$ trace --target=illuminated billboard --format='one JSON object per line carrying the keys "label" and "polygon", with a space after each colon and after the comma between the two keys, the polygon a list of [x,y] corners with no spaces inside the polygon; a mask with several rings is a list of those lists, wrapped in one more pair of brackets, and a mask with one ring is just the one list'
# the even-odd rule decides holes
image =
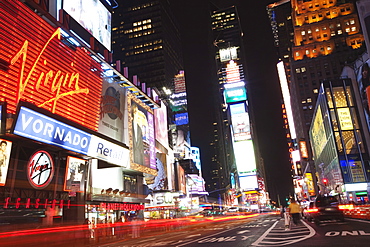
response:
{"label": "illuminated billboard", "polygon": [[130,116],[130,124],[131,128],[130,135],[131,161],[137,165],[153,169],[156,169],[155,143],[154,130],[154,117],[151,108],[144,104],[133,95],[129,94],[130,102],[129,100]]}
{"label": "illuminated billboard", "polygon": [[312,135],[312,140],[311,140],[314,153],[316,157],[319,157],[322,151],[326,144],[327,140],[326,135],[322,113],[320,105],[318,105],[316,113],[313,119],[312,127],[311,131]]}
{"label": "illuminated billboard", "polygon": [[170,96],[171,101],[170,102],[170,107],[173,112],[182,111],[186,110],[187,108],[187,103],[186,92],[181,92],[183,93],[177,93]]}
{"label": "illuminated billboard", "polygon": [[223,62],[238,58],[237,53],[237,47],[232,47],[225,49],[221,49],[219,50],[220,56],[220,61]]}
{"label": "illuminated billboard", "polygon": [[226,71],[226,82],[229,83],[234,83],[239,82],[241,81],[240,77],[240,73],[238,64],[232,60],[227,64]]}
{"label": "illuminated billboard", "polygon": [[126,89],[120,86],[116,82],[109,83],[108,80],[104,80],[100,105],[100,118],[98,132],[110,137],[120,142],[124,142],[124,134],[125,126],[127,126],[127,119],[124,119],[124,115],[126,104]]}
{"label": "illuminated billboard", "polygon": [[175,124],[178,125],[184,125],[189,124],[188,114],[186,111],[185,113],[181,113],[175,114]]}
{"label": "illuminated billboard", "polygon": [[0,33],[0,59],[2,66],[0,77],[0,101],[7,101],[8,113],[15,113],[17,104],[19,100],[27,101],[56,114],[78,123],[95,131],[98,129],[100,99],[102,86],[102,70],[100,64],[93,60],[86,49],[80,48],[72,49],[61,41],[61,30],[52,26],[20,1],[12,1],[11,7],[14,11],[4,11],[0,17],[2,29]]}
{"label": "illuminated billboard", "polygon": [[84,159],[76,158],[77,157],[68,156],[67,159],[65,178],[64,190],[67,191],[80,192],[84,192],[84,188],[86,176],[87,167],[86,162]]}
{"label": "illuminated billboard", "polygon": [[164,146],[167,147],[169,146],[168,139],[168,132],[167,113],[167,106],[162,102],[160,103],[161,107],[156,109],[154,109],[154,114],[155,132],[155,136],[156,140]]}
{"label": "illuminated billboard", "polygon": [[96,39],[109,50],[111,50],[111,14],[105,6],[98,0],[85,0],[81,1],[69,0],[63,0],[63,9],[78,23],[86,30]]}
{"label": "illuminated billboard", "polygon": [[254,149],[253,142],[252,140],[246,140],[248,141],[234,142],[233,144],[236,163],[239,176],[255,175],[256,173],[256,162]]}
{"label": "illuminated billboard", "polygon": [[244,103],[240,103],[238,104],[234,104],[229,106],[230,108],[231,117],[234,140],[235,141],[242,141],[251,139],[251,136],[250,121],[248,112],[246,112],[246,108]]}
{"label": "illuminated billboard", "polygon": [[231,103],[245,101],[247,100],[246,88],[245,87],[244,82],[238,82],[240,83],[224,84],[225,89],[224,90],[225,103]]}
{"label": "illuminated billboard", "polygon": [[53,145],[72,151],[100,159],[113,164],[127,168],[129,159],[129,150],[126,148],[94,135],[48,116],[22,105],[19,109],[14,125],[13,134],[25,137],[34,140]]}
{"label": "illuminated billboard", "polygon": [[172,141],[174,156],[179,159],[186,159],[190,158],[190,148],[191,150],[190,141],[190,134],[188,125],[184,125],[180,126],[173,125],[169,127],[171,132],[172,137]]}
{"label": "illuminated billboard", "polygon": [[6,182],[7,175],[10,158],[10,155],[12,146],[12,142],[4,139],[0,139],[0,186],[4,186]]}

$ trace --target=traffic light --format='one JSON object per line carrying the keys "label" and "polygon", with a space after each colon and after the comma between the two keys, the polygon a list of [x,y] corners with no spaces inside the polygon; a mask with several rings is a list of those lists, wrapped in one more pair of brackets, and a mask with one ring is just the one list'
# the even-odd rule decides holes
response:
{"label": "traffic light", "polygon": [[323,180],[322,181],[325,186],[329,185],[328,184],[328,179],[327,178],[323,178]]}

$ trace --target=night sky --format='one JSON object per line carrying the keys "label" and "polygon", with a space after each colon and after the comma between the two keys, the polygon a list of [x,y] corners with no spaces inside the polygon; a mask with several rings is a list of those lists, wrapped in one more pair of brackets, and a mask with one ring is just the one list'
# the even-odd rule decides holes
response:
{"label": "night sky", "polygon": [[[271,28],[266,9],[267,4],[275,1],[257,0],[212,0],[212,5],[220,9],[234,5],[237,6],[243,32],[247,64],[244,68],[248,85],[249,106],[253,112],[255,120],[254,130],[257,138],[256,142],[259,147],[265,166],[268,190],[272,200],[283,202],[285,197],[293,192],[288,151],[283,124],[281,104],[281,94],[276,67],[278,61],[276,48],[274,47]],[[188,96],[188,110],[189,114],[192,146],[200,147],[201,152],[202,166],[207,166],[206,161],[210,159],[208,152],[210,140],[209,132],[203,130],[211,128],[209,120],[212,116],[212,105],[207,94],[211,86],[217,79],[214,55],[212,48],[212,40],[210,32],[210,3],[206,0],[173,0],[177,11],[176,15],[179,19],[184,55],[184,65]]]}

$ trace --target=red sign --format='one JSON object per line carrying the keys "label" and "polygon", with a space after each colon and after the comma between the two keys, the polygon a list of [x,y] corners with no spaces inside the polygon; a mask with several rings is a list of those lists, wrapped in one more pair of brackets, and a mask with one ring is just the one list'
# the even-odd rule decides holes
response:
{"label": "red sign", "polygon": [[15,113],[17,104],[21,100],[30,102],[53,113],[60,115],[96,131],[98,126],[100,100],[102,85],[102,70],[100,64],[93,60],[86,49],[79,47],[73,49],[62,42],[61,32],[60,28],[54,28],[20,1],[11,0],[0,3],[0,8],[4,10],[0,14],[0,41],[0,88],[0,101],[7,101],[9,113]]}
{"label": "red sign", "polygon": [[38,151],[32,155],[28,163],[27,176],[28,179],[33,188],[42,189],[49,185],[53,177],[54,173],[54,164],[53,160],[48,152],[44,151]]}

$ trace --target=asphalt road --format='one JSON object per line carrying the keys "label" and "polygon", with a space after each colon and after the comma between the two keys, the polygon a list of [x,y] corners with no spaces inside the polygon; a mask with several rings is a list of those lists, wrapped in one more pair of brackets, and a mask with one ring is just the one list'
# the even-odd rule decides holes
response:
{"label": "asphalt road", "polygon": [[179,231],[162,234],[158,234],[158,236],[145,238],[145,234],[136,239],[132,239],[128,241],[120,240],[113,243],[98,246],[140,247],[164,246],[189,247],[204,247],[208,246],[217,247],[234,247],[257,246],[271,246],[275,247],[282,246],[308,247],[310,246],[319,247],[323,246],[350,247],[370,246],[370,221],[349,219],[344,222],[325,222],[318,226],[302,219],[300,224],[296,226],[292,225],[290,230],[285,230],[284,220],[276,215],[262,215],[256,218],[245,220],[238,220],[217,224],[216,222],[209,225],[184,231]]}
{"label": "asphalt road", "polygon": [[262,215],[254,215],[248,218],[226,217],[207,219],[187,219],[178,224],[179,220],[169,221],[171,220],[154,221],[150,224],[133,224],[118,226],[102,226],[91,228],[83,225],[23,230],[11,232],[0,232],[0,246],[12,246],[43,247],[60,246],[77,247],[81,246],[100,247],[152,247],[156,246],[169,247],[204,247],[208,246],[219,247],[271,246],[276,247],[283,246],[306,247],[312,246],[317,247],[361,247],[370,246],[370,221],[345,218],[345,222],[324,222],[318,226],[303,219],[298,226],[292,225],[289,230],[285,230],[284,221],[279,215],[271,214]]}

